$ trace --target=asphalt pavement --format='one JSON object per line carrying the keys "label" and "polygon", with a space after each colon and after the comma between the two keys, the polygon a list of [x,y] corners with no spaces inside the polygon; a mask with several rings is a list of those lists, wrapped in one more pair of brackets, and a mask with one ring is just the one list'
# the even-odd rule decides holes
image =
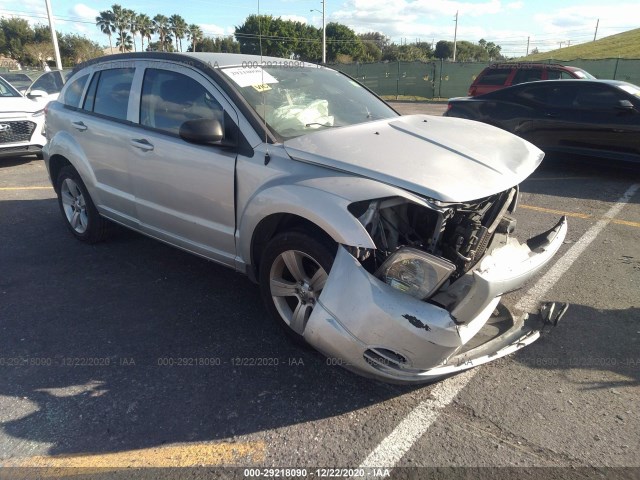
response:
{"label": "asphalt pavement", "polygon": [[[65,227],[41,159],[0,159],[0,467],[0,479],[21,467],[59,468],[52,476],[91,474],[91,468],[116,475],[125,467],[197,467],[189,478],[206,478],[222,466],[243,467],[235,473],[245,478],[274,467],[308,469],[300,478],[331,475],[316,468],[343,468],[340,477],[359,477],[358,468],[375,460],[382,469],[366,476],[410,476],[470,474],[461,467],[510,467],[506,470],[481,470],[538,478],[639,477],[640,471],[640,207],[639,174],[575,162],[547,162],[522,184],[517,233],[521,239],[548,229],[564,214],[569,220],[569,234],[556,259],[569,258],[566,269],[554,278],[543,275],[533,283],[546,292],[540,300],[569,302],[572,306],[556,329],[532,345],[500,361],[429,386],[403,387],[366,380],[333,365],[318,353],[293,345],[268,318],[255,285],[237,273],[119,227],[106,242],[89,246],[75,240]],[[528,288],[505,296],[505,303],[512,308],[527,295]],[[422,106],[427,113],[440,113],[445,106]]]}

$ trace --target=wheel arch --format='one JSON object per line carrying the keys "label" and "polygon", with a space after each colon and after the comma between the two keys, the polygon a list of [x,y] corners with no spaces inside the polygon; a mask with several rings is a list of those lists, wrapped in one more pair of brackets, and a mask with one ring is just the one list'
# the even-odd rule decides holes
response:
{"label": "wheel arch", "polygon": [[364,227],[346,208],[351,202],[339,196],[313,188],[299,185],[273,187],[255,196],[244,211],[237,231],[239,259],[247,265],[247,274],[255,280],[262,250],[274,236],[285,231],[302,230],[322,241],[357,247],[376,249],[375,244]]}

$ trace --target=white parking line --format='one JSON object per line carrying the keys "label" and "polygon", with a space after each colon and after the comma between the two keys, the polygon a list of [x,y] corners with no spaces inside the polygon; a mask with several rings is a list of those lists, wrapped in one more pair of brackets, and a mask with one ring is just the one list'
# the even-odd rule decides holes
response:
{"label": "white parking line", "polygon": [[[477,367],[466,372],[438,383],[430,393],[430,398],[420,403],[367,457],[361,464],[359,468],[394,468],[397,463],[424,434],[437,419],[441,411],[450,404],[475,375],[480,367]],[[631,199],[640,187],[640,184],[633,184],[609,211],[578,240],[517,303],[516,308],[523,311],[531,311],[545,294],[554,286],[574,262],[597,236]]]}

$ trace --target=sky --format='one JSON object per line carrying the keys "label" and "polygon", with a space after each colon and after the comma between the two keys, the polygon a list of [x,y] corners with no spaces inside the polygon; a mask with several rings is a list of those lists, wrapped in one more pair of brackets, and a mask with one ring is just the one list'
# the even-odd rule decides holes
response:
{"label": "sky", "polygon": [[[477,43],[481,38],[502,46],[502,53],[509,57],[525,55],[529,40],[529,50],[545,51],[593,40],[598,20],[598,38],[640,27],[640,2],[625,0],[606,2],[602,0],[468,0],[464,1],[442,0],[325,0],[325,22],[336,21],[347,25],[359,33],[378,31],[390,37],[395,43],[421,41],[436,42],[440,40],[454,41],[455,17],[458,11],[457,39]],[[187,22],[200,25],[207,36],[228,35],[249,15],[257,12],[303,22],[322,27],[322,0],[188,0],[180,3],[167,0],[120,0],[121,6],[152,17],[159,13],[169,16],[175,13],[182,15]],[[51,0],[52,8],[57,30],[66,33],[76,33],[108,46],[108,38],[95,27],[95,18],[99,11],[109,9],[114,0]],[[28,19],[32,24],[47,23],[45,0],[2,0],[0,16],[17,16]]]}

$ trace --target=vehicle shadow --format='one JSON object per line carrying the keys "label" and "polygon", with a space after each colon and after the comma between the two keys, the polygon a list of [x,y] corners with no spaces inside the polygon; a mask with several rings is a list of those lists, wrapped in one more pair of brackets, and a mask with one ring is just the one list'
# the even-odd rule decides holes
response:
{"label": "vehicle shadow", "polygon": [[9,157],[0,158],[0,169],[5,168],[15,167],[17,166],[24,165],[33,161],[39,160],[36,155],[29,155],[31,156]]}
{"label": "vehicle shadow", "polygon": [[[526,193],[537,194],[567,198],[568,197],[612,202],[616,202],[631,184],[640,182],[640,166],[633,168],[626,166],[614,165],[604,160],[599,164],[587,160],[561,158],[550,156],[544,160],[540,167],[528,178],[523,181],[520,186],[520,191]],[[629,203],[640,203],[640,197],[636,194]]]}
{"label": "vehicle shadow", "polygon": [[[561,378],[560,383],[575,386],[576,390],[586,392],[598,390],[640,386],[640,308],[635,307],[617,310],[604,310],[582,305],[572,304],[558,326],[548,335],[531,347],[518,351],[512,359],[529,367],[542,369]],[[603,371],[610,372],[603,376]]]}
{"label": "vehicle shadow", "polygon": [[3,434],[24,440],[51,444],[49,454],[122,451],[178,442],[218,440],[341,415],[397,396],[417,388],[388,385],[366,380],[330,364],[320,353],[294,346],[267,316],[256,285],[238,273],[118,227],[108,242],[90,246],[76,241],[63,225],[55,199],[26,201],[2,201],[2,208],[12,212],[11,219],[0,215],[0,264],[4,273],[0,276],[0,403]]}

